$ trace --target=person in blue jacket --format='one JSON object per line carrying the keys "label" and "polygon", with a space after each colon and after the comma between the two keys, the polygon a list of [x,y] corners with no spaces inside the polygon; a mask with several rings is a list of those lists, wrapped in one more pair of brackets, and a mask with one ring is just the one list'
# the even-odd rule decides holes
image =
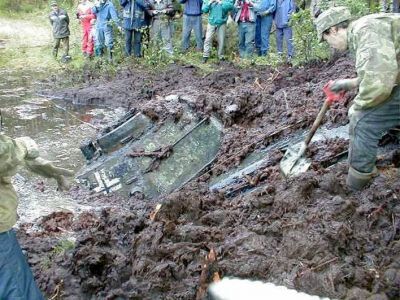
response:
{"label": "person in blue jacket", "polygon": [[277,50],[279,55],[283,55],[283,39],[285,39],[287,48],[287,57],[289,63],[293,57],[294,51],[292,36],[292,28],[288,25],[292,14],[294,13],[296,8],[294,0],[277,0],[277,5],[274,19],[276,27],[276,34]]}
{"label": "person in blue jacket", "polygon": [[276,0],[262,0],[258,8],[256,23],[256,30],[255,37],[256,47],[258,51],[258,56],[265,56],[268,54],[269,46],[269,40],[273,19],[273,15],[275,11],[276,7]]}
{"label": "person in blue jacket", "polygon": [[142,34],[143,28],[145,28],[147,24],[145,17],[146,12],[149,8],[148,3],[143,0],[120,0],[120,4],[123,8],[123,26],[125,33],[125,52],[128,57],[132,54],[132,36],[133,38],[133,51],[135,57],[142,57],[142,51],[141,47],[142,41]]}
{"label": "person in blue jacket", "polygon": [[113,48],[114,44],[113,37],[113,32],[111,24],[113,20],[117,25],[119,29],[121,29],[119,20],[117,12],[111,0],[97,0],[94,7],[91,9],[96,16],[96,26],[95,49],[95,56],[103,56],[105,46],[108,50],[108,57],[111,62],[113,55]]}
{"label": "person in blue jacket", "polygon": [[196,50],[201,52],[203,48],[203,44],[202,15],[202,8],[203,0],[180,0],[180,4],[184,4],[183,20],[182,39],[182,51],[184,52],[188,50],[190,43],[190,38],[191,32],[193,29],[196,39]]}

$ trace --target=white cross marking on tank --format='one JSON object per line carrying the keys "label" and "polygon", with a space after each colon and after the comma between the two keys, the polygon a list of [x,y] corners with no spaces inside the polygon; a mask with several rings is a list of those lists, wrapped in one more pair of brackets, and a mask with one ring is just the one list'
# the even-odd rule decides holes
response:
{"label": "white cross marking on tank", "polygon": [[96,192],[102,192],[106,194],[110,193],[111,191],[115,191],[121,188],[122,187],[120,183],[120,178],[115,178],[110,180],[106,174],[105,173],[104,169],[94,173],[98,186],[93,190]]}

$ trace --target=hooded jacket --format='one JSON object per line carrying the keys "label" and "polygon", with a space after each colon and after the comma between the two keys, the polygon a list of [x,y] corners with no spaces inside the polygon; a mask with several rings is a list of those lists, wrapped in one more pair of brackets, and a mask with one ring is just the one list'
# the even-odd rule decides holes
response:
{"label": "hooded jacket", "polygon": [[222,0],[222,1],[221,5],[215,2],[210,3],[210,1],[206,0],[203,4],[202,8],[202,12],[205,13],[209,13],[208,21],[210,25],[217,26],[224,24],[225,24],[228,18],[228,14],[233,8],[233,2],[229,0]]}
{"label": "hooded jacket", "polygon": [[148,5],[145,1],[141,0],[120,0],[120,4],[123,8],[123,28],[130,30],[143,28],[147,25],[145,17],[145,12],[149,9]]}
{"label": "hooded jacket", "polygon": [[53,28],[53,37],[56,38],[64,38],[69,36],[70,35],[69,26],[69,18],[67,12],[64,10],[59,8],[57,11],[52,11],[49,15],[50,22]]}
{"label": "hooded jacket", "polygon": [[289,22],[292,14],[295,12],[295,8],[296,8],[294,0],[277,0],[275,14],[274,18],[275,24],[277,28],[284,28],[289,26]]}
{"label": "hooded jacket", "polygon": [[275,12],[276,8],[276,0],[261,0],[259,5],[257,11],[258,14],[262,14],[262,16],[267,16],[271,15]]}
{"label": "hooded jacket", "polygon": [[203,1],[201,0],[180,0],[180,4],[184,4],[184,11],[183,13],[188,16],[200,16],[202,13],[202,9]]}
{"label": "hooded jacket", "polygon": [[104,0],[106,1],[97,6],[95,6],[91,9],[96,16],[96,27],[99,28],[104,28],[109,25],[109,23],[112,19],[119,27],[119,20],[117,12],[112,2],[108,0]]}
{"label": "hooded jacket", "polygon": [[51,162],[44,159],[39,156],[39,150],[37,144],[30,137],[22,137],[14,139],[0,133],[0,233],[10,230],[15,224],[17,220],[17,212],[18,200],[17,195],[11,183],[11,177],[15,175],[19,166],[23,166],[27,168],[31,171],[43,177],[56,179],[60,189],[66,188],[64,176],[72,176],[73,172],[66,169],[55,167]]}
{"label": "hooded jacket", "polygon": [[364,16],[352,22],[347,29],[347,38],[349,50],[355,55],[356,61],[356,70],[360,82],[357,95],[354,100],[354,103],[351,109],[356,110],[367,109],[378,105],[385,102],[391,94],[394,86],[400,83],[400,76],[399,72],[400,60],[400,14],[386,14],[382,13]]}
{"label": "hooded jacket", "polygon": [[[259,0],[256,0],[252,1],[253,5],[251,6],[249,6],[249,22],[255,22],[256,20],[256,13],[257,13],[259,9],[260,2]],[[243,0],[237,0],[235,4],[234,11],[234,20],[235,22],[239,22],[240,20],[240,16],[242,12],[243,4]]]}
{"label": "hooded jacket", "polygon": [[[30,157],[34,158],[39,155],[36,144],[30,138],[25,138],[11,139],[11,138],[0,133],[0,233],[10,230],[15,224],[17,220],[17,212],[18,200],[17,195],[11,183],[11,177],[16,174],[19,166],[24,165],[24,160]],[[33,146],[27,146],[28,143]],[[27,143],[23,140],[28,141]]]}
{"label": "hooded jacket", "polygon": [[91,2],[90,3],[89,1],[84,4],[79,4],[77,8],[77,16],[80,20],[81,23],[84,28],[90,28],[92,25],[92,20],[95,19],[96,19],[96,17],[92,11],[93,6]]}

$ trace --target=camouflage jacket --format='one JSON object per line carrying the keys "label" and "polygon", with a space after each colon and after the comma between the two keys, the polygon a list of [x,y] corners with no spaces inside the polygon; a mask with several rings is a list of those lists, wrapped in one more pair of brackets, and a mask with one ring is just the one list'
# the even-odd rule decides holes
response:
{"label": "camouflage jacket", "polygon": [[352,22],[348,28],[348,44],[350,51],[354,53],[356,61],[356,70],[360,83],[358,93],[355,99],[352,109],[357,110],[370,108],[378,105],[386,101],[390,95],[394,86],[400,82],[399,70],[400,58],[400,15],[396,14],[372,14],[360,18]]}
{"label": "camouflage jacket", "polygon": [[19,166],[24,164],[24,160],[30,157],[35,159],[38,155],[37,147],[33,140],[26,138],[11,139],[10,137],[0,134],[0,233],[7,231],[16,223],[17,217],[17,208],[18,202],[17,195],[11,183],[11,177],[15,175]]}

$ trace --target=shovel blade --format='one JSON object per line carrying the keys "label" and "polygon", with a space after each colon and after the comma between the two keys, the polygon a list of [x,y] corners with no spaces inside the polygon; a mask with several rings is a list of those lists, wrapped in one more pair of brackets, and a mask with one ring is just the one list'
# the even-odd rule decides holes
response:
{"label": "shovel blade", "polygon": [[285,177],[289,177],[297,175],[304,172],[308,170],[308,169],[311,164],[311,160],[303,156],[299,156],[300,149],[302,144],[297,144],[288,147],[286,152],[280,163],[280,167],[281,171]]}

